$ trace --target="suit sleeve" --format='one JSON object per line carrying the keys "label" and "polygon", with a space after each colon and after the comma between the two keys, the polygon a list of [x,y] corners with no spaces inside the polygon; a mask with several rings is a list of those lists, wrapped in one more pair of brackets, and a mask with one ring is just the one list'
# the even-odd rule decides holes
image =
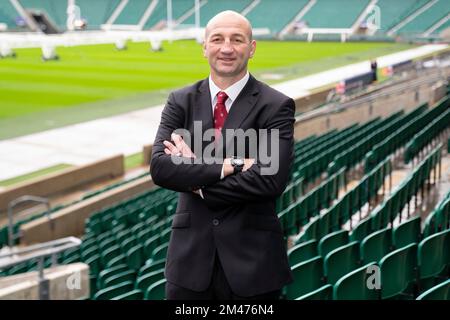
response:
{"label": "suit sleeve", "polygon": [[152,153],[150,171],[152,179],[156,185],[179,192],[186,192],[198,189],[206,185],[209,185],[219,181],[221,172],[221,164],[193,163],[192,159],[188,158],[184,158],[185,162],[181,163],[176,163],[171,155],[166,155],[164,151],[165,147],[163,143],[164,140],[171,141],[171,135],[176,129],[184,127],[185,119],[185,113],[184,109],[176,104],[173,92],[169,97],[161,116],[161,120],[152,149]]}
{"label": "suit sleeve", "polygon": [[[249,202],[255,202],[271,198],[275,198],[282,194],[289,179],[290,170],[294,157],[294,150],[293,152],[294,140],[293,136],[295,117],[294,119],[295,105],[293,100],[289,99],[284,102],[269,119],[265,129],[279,129],[279,139],[274,141],[279,144],[278,162],[279,162],[278,170],[273,174],[261,174],[264,167],[259,161],[248,170],[235,175],[231,175],[220,181],[212,185],[202,189],[204,200],[209,208],[219,208]],[[268,143],[272,142],[269,136]],[[273,150],[272,145],[269,149]]]}

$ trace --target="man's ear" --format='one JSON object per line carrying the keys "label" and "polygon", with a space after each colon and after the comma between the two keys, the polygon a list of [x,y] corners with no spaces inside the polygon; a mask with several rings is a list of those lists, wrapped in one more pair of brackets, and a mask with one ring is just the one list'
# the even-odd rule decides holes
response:
{"label": "man's ear", "polygon": [[206,51],[206,42],[204,39],[203,43],[203,47],[202,45],[203,51],[203,55],[206,59],[207,58]]}
{"label": "man's ear", "polygon": [[250,57],[251,59],[254,55],[256,50],[256,41],[254,40],[251,41],[251,46]]}

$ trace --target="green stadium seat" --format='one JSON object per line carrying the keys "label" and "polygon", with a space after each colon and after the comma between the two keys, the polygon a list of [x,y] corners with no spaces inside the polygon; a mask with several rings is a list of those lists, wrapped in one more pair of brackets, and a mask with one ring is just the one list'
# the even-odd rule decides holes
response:
{"label": "green stadium seat", "polygon": [[378,300],[380,296],[380,291],[374,288],[370,289],[367,283],[368,277],[370,275],[367,271],[369,266],[375,266],[375,263],[369,263],[364,266],[353,271],[345,275],[338,280],[334,286],[333,293],[333,300]]}
{"label": "green stadium seat", "polygon": [[135,283],[131,281],[127,281],[122,283],[109,287],[99,290],[94,296],[93,299],[96,300],[109,300],[113,298],[124,294],[133,290],[133,283]]}
{"label": "green stadium seat", "polygon": [[421,217],[416,217],[408,220],[395,227],[393,230],[393,240],[395,248],[400,248],[405,246],[411,243],[417,243],[420,241],[421,233]]}
{"label": "green stadium seat", "polygon": [[89,265],[90,270],[90,274],[95,275],[97,275],[100,271],[102,267],[100,255],[97,254],[92,256],[85,261],[84,262]]}
{"label": "green stadium seat", "polygon": [[417,275],[417,244],[414,243],[394,251],[386,255],[379,261],[381,276],[381,295],[382,299],[386,299],[395,297],[403,293],[407,289],[409,284],[416,281]]}
{"label": "green stadium seat", "polygon": [[114,258],[115,258],[121,254],[121,250],[119,246],[120,245],[114,245],[108,248],[107,248],[103,251],[101,253],[102,264],[106,266],[110,264],[108,263]]}
{"label": "green stadium seat", "polygon": [[298,244],[294,246],[288,250],[288,257],[290,266],[292,266],[304,261],[308,260],[318,255],[317,248],[317,241],[315,240],[309,240],[309,241]]}
{"label": "green stadium seat", "polygon": [[388,253],[392,250],[392,228],[386,228],[376,231],[364,238],[360,245],[360,250],[361,258],[363,263],[377,262],[380,260]]}
{"label": "green stadium seat", "polygon": [[142,300],[143,298],[143,293],[141,290],[135,289],[133,290],[118,296],[111,298],[111,300]]}
{"label": "green stadium seat", "polygon": [[108,278],[105,278],[104,283],[104,287],[111,287],[111,286],[119,284],[123,282],[130,281],[134,282],[136,278],[136,272],[133,270],[128,270],[117,274],[109,276]]}
{"label": "green stadium seat", "polygon": [[128,270],[129,270],[128,266],[125,264],[120,264],[122,265],[117,265],[112,268],[103,269],[103,270],[99,272],[97,280],[97,285],[96,283],[97,288],[103,288],[105,287],[104,283],[105,279],[106,279],[119,274]]}
{"label": "green stadium seat", "polygon": [[144,266],[141,267],[138,274],[139,277],[148,273],[162,269],[166,268],[165,267],[165,265],[166,259],[161,259],[156,261],[151,259],[149,259]]}
{"label": "green stadium seat", "polygon": [[311,292],[321,287],[325,284],[324,282],[322,269],[323,263],[323,259],[320,257],[316,257],[309,260],[300,263],[292,267],[292,272],[294,279],[293,283],[286,286],[285,290],[285,294],[287,299],[292,300]]}
{"label": "green stadium seat", "polygon": [[372,229],[372,221],[370,218],[366,218],[358,223],[355,228],[354,228],[350,234],[350,241],[362,241],[365,237],[371,233]]}
{"label": "green stadium seat", "polygon": [[165,298],[165,288],[166,280],[162,279],[153,284],[149,287],[145,293],[145,300],[164,300]]}
{"label": "green stadium seat", "polygon": [[155,248],[153,252],[152,253],[152,258],[154,261],[166,258],[169,243],[164,243]]}
{"label": "green stadium seat", "polygon": [[416,300],[450,300],[450,279],[447,280],[429,289],[418,296]]}
{"label": "green stadium seat", "polygon": [[155,271],[147,273],[137,278],[135,286],[136,288],[141,290],[144,292],[154,283],[155,283],[160,280],[165,278],[164,275],[164,269],[160,269]]}
{"label": "green stadium seat", "polygon": [[338,248],[332,251],[325,257],[324,264],[324,274],[328,283],[333,285],[344,275],[360,266],[359,242],[352,242],[344,246]]}
{"label": "green stadium seat", "polygon": [[126,257],[124,254],[120,254],[109,260],[109,261],[106,266],[106,268],[111,268],[118,265],[122,264],[126,264],[127,262]]}
{"label": "green stadium seat", "polygon": [[348,244],[349,240],[348,232],[345,230],[341,230],[329,234],[325,236],[321,239],[319,243],[318,248],[319,255],[323,257],[327,256],[328,253],[339,247],[341,247],[347,244]]}
{"label": "green stadium seat", "polygon": [[418,259],[420,279],[423,279],[435,276],[442,272],[450,263],[450,229],[434,234],[424,239],[419,243],[418,250]]}
{"label": "green stadium seat", "polygon": [[139,270],[142,265],[144,264],[145,260],[143,253],[143,245],[141,244],[137,244],[129,249],[126,255],[127,259],[127,263],[130,269],[135,270]]}
{"label": "green stadium seat", "polygon": [[332,298],[333,290],[333,286],[329,284],[327,284],[318,289],[299,297],[294,300],[331,300]]}

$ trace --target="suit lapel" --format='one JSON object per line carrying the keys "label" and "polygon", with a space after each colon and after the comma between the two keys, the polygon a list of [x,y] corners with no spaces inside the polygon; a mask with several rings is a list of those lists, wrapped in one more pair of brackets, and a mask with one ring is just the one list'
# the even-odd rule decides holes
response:
{"label": "suit lapel", "polygon": [[[234,135],[228,136],[226,134],[226,129],[238,129],[251,111],[256,103],[258,96],[258,91],[259,93],[256,80],[251,74],[249,80],[233,103],[222,130],[222,137],[225,137],[226,141],[225,145],[224,154],[228,151],[228,153],[234,151],[229,147],[232,142]],[[227,154],[228,157],[232,154]]]}

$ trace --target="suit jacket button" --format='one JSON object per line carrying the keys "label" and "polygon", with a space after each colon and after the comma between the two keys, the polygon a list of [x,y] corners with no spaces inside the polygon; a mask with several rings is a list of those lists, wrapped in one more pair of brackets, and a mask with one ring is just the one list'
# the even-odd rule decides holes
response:
{"label": "suit jacket button", "polygon": [[217,219],[213,219],[213,224],[214,226],[218,226],[219,224],[219,220]]}

